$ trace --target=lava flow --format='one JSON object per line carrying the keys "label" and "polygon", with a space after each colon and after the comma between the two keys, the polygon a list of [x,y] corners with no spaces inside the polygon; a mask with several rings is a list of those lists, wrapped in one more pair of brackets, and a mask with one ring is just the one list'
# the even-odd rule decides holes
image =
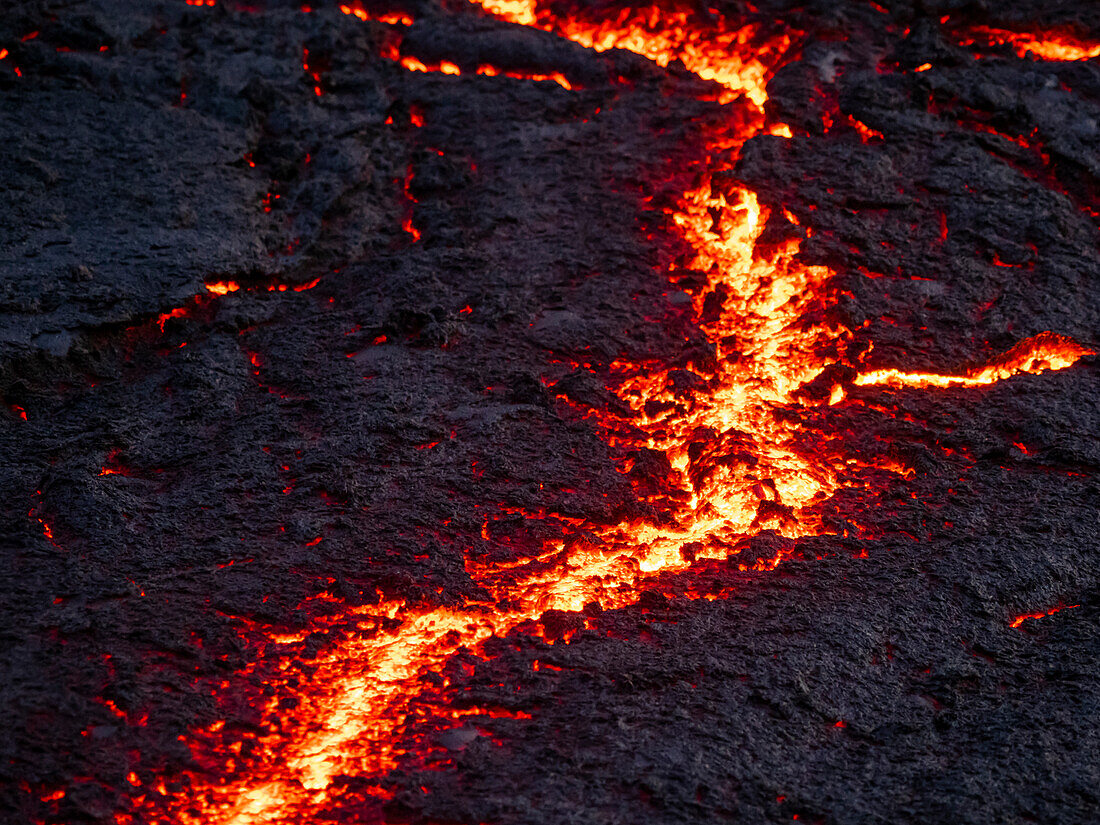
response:
{"label": "lava flow", "polygon": [[975,45],[983,41],[991,45],[1010,45],[1021,59],[1029,54],[1041,59],[1052,61],[1075,61],[1091,59],[1100,56],[1100,44],[1086,43],[1069,33],[1025,33],[987,27],[974,27],[965,38],[960,41],[962,45]]}
{"label": "lava flow", "polygon": [[[199,823],[313,822],[345,798],[385,797],[381,781],[403,758],[402,743],[429,714],[434,729],[458,726],[460,717],[501,714],[501,710],[448,708],[445,686],[426,686],[423,675],[437,671],[458,651],[533,622],[549,610],[578,611],[593,601],[607,609],[634,603],[658,573],[686,569],[702,558],[725,558],[736,541],[768,529],[792,538],[825,532],[814,511],[844,485],[849,460],[807,452],[794,409],[798,390],[839,360],[852,333],[839,324],[818,319],[832,299],[832,270],[800,262],[798,239],[763,250],[757,244],[769,216],[753,192],[739,185],[719,184],[718,172],[730,173],[743,143],[758,134],[790,135],[786,127],[765,121],[766,83],[792,47],[788,36],[764,40],[754,28],[695,27],[686,15],[664,15],[657,6],[602,22],[552,18],[525,0],[477,0],[487,10],[517,23],[550,30],[598,51],[624,47],[664,66],[678,58],[692,73],[721,85],[720,101],[731,109],[728,126],[707,148],[710,159],[669,217],[670,226],[695,252],[690,268],[706,274],[709,283],[692,298],[703,330],[717,350],[716,365],[686,402],[672,390],[672,370],[616,364],[617,393],[636,412],[637,446],[663,452],[672,468],[671,494],[658,501],[669,517],[661,523],[633,522],[613,526],[585,525],[601,543],[552,542],[538,558],[497,565],[468,561],[467,573],[493,597],[488,602],[435,608],[395,601],[343,611],[343,621],[357,629],[309,660],[309,675],[287,705],[274,696],[262,713],[266,730],[241,757],[240,741],[225,754],[224,722],[197,734],[194,752],[205,773],[193,775],[184,801],[149,790],[147,818]],[[858,375],[855,385],[962,387],[990,383],[1015,374],[1065,368],[1089,351],[1064,338],[1046,333],[1028,340],[984,367],[958,376],[915,374],[885,369]],[[291,663],[307,633],[287,637],[261,627],[268,639],[268,651],[287,682],[298,676]],[[759,559],[756,569],[773,569],[783,557]],[[823,404],[842,399],[845,389],[838,386]]]}

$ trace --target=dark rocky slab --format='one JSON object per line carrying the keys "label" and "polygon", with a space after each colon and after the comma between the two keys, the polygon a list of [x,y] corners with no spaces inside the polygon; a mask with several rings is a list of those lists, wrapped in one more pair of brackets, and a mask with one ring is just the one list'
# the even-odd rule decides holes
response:
{"label": "dark rocky slab", "polygon": [[[451,605],[480,595],[463,568],[466,553],[532,553],[566,528],[552,520],[509,523],[509,510],[547,510],[608,525],[645,511],[584,408],[614,406],[605,381],[613,359],[689,364],[704,342],[681,292],[663,274],[681,252],[661,209],[690,182],[703,131],[726,116],[705,84],[624,53],[599,54],[462,9],[417,3],[405,50],[422,58],[565,74],[579,89],[516,78],[415,73],[381,57],[393,30],[337,12],[275,3],[256,11],[102,2],[23,2],[0,14],[0,135],[0,240],[0,495],[3,499],[0,694],[9,713],[0,742],[0,807],[10,822],[107,822],[133,805],[132,770],[146,786],[191,766],[182,736],[224,713],[217,697],[258,688],[232,679],[260,656],[241,629],[250,621],[292,628],[309,623],[298,605],[321,593],[354,606],[384,596]],[[823,450],[902,459],[917,472],[839,495],[826,514],[851,535],[803,540],[797,558],[769,574],[739,573],[735,564],[703,563],[662,590],[720,593],[718,600],[650,594],[636,606],[601,613],[557,644],[516,632],[452,675],[460,702],[521,706],[534,718],[491,720],[502,747],[479,735],[437,742],[451,765],[393,774],[390,818],[422,822],[974,822],[1096,822],[1098,669],[1098,361],[1087,357],[1071,370],[942,393],[851,388],[849,404],[800,410]],[[1100,38],[1100,24],[1077,4],[884,4],[886,14],[862,3],[763,4],[762,20],[807,32],[800,56],[771,82],[771,110],[795,135],[750,141],[735,176],[815,230],[803,258],[835,267],[846,295],[835,309],[873,365],[956,372],[1045,329],[1097,346],[1096,123],[1100,84],[1095,62],[1056,64],[1017,57],[1008,47],[977,61],[952,33],[968,26],[1068,26]],[[1011,628],[1012,617],[1062,603],[1081,606]],[[231,281],[241,289],[217,298],[203,284]],[[884,134],[864,143],[847,115]]]}

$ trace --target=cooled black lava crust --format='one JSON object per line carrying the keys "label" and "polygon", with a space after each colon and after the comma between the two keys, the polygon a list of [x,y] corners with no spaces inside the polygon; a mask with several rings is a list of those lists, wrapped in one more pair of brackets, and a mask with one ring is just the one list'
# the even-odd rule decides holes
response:
{"label": "cooled black lava crust", "polygon": [[[232,680],[258,653],[240,636],[241,619],[292,627],[306,623],[297,606],[320,592],[354,605],[384,595],[444,605],[478,597],[462,560],[502,543],[534,549],[561,526],[501,516],[501,505],[614,523],[642,509],[607,444],[577,409],[617,404],[603,380],[613,359],[691,364],[704,340],[667,265],[683,252],[662,211],[699,157],[701,132],[725,115],[698,78],[621,51],[598,55],[559,37],[497,21],[456,0],[413,2],[406,45],[429,58],[492,62],[566,74],[579,88],[499,77],[413,73],[382,57],[388,26],[274,0],[249,11],[162,1],[6,2],[0,23],[0,279],[0,704],[0,818],[5,822],[109,822],[132,807],[135,787],[188,769],[187,732],[226,713],[214,698],[257,692]],[[832,524],[861,523],[879,537],[805,539],[799,559],[760,575],[715,562],[690,575],[732,595],[713,601],[652,595],[555,644],[517,633],[453,679],[474,703],[522,690],[531,720],[499,720],[500,747],[483,738],[454,747],[450,768],[392,775],[389,818],[419,823],[654,823],[1093,823],[1100,820],[1100,359],[1087,356],[1071,369],[951,392],[852,390],[893,415],[856,404],[805,408],[812,432],[856,455],[892,455],[918,471],[832,502]],[[956,372],[1045,329],[1100,344],[1100,64],[1041,62],[994,47],[979,61],[954,33],[974,24],[1035,31],[1073,24],[1081,37],[1100,41],[1100,9],[1077,2],[807,2],[689,5],[802,33],[797,57],[769,82],[769,110],[795,137],[750,140],[736,176],[814,230],[802,258],[834,267],[844,296],[833,313],[874,347],[869,365]],[[1061,604],[1081,606],[1011,629],[1011,617]],[[885,137],[865,144],[843,119],[849,114]],[[195,300],[212,281],[239,283],[239,292]],[[303,67],[304,50],[323,78],[321,96]],[[420,240],[401,229],[410,207]]]}

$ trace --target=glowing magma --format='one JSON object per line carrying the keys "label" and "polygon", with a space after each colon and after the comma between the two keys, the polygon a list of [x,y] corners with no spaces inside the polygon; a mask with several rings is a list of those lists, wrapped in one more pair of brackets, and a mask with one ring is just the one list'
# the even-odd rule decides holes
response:
{"label": "glowing magma", "polygon": [[1080,607],[1079,603],[1071,605],[1058,605],[1047,610],[1020,615],[1013,618],[1009,625],[1012,629],[1017,629],[1021,627],[1025,621],[1044,618],[1055,614],[1061,611]]}
{"label": "glowing magma", "polygon": [[1068,33],[1025,33],[980,26],[968,30],[970,35],[960,41],[962,45],[972,45],[980,40],[995,45],[1010,44],[1019,57],[1025,57],[1029,53],[1043,60],[1058,61],[1076,61],[1100,57],[1100,44],[1087,43]]}
{"label": "glowing magma", "polygon": [[[625,10],[611,22],[542,17],[534,3],[521,0],[476,0],[486,9],[516,22],[550,30],[597,50],[627,48],[664,65],[678,58],[694,73],[721,84],[723,101],[744,109],[708,147],[716,158],[668,217],[695,254],[691,268],[706,273],[709,286],[693,297],[701,318],[707,294],[718,290],[722,306],[700,325],[718,353],[716,370],[686,399],[672,391],[669,370],[615,364],[620,396],[639,414],[632,422],[646,435],[639,445],[665,453],[673,470],[672,495],[660,500],[675,528],[640,522],[612,526],[586,525],[600,544],[552,542],[538,558],[493,565],[467,561],[467,571],[492,597],[486,604],[431,608],[394,601],[344,611],[344,617],[374,626],[341,639],[310,659],[308,678],[293,668],[294,650],[306,634],[285,638],[266,628],[271,649],[264,655],[290,677],[302,677],[294,707],[282,707],[275,696],[263,713],[269,730],[242,765],[220,743],[221,723],[197,735],[194,753],[207,772],[194,774],[185,800],[149,793],[145,819],[201,823],[315,822],[345,794],[384,796],[376,781],[400,763],[399,743],[427,718],[436,730],[493,710],[448,708],[444,686],[430,686],[422,677],[437,672],[460,648],[473,648],[493,634],[505,634],[553,609],[576,612],[592,601],[609,608],[631,604],[656,573],[687,568],[698,558],[725,558],[736,541],[769,528],[792,538],[823,531],[814,511],[842,485],[848,460],[814,455],[801,446],[806,440],[792,408],[797,391],[837,360],[850,331],[818,319],[831,299],[829,268],[801,264],[797,240],[763,251],[756,244],[769,215],[752,192],[736,185],[718,186],[713,173],[731,170],[743,141],[763,132],[790,135],[784,126],[764,122],[765,83],[791,45],[786,35],[761,43],[753,27],[730,29],[720,22],[707,29],[693,28],[685,14]],[[1086,351],[1067,339],[1047,334],[1025,342],[985,368],[963,376],[909,375],[889,369],[863,375],[855,383],[951,387],[992,382],[1019,372],[1066,367]],[[343,776],[367,778],[371,790],[348,791]],[[782,560],[779,555],[754,562],[756,569],[770,569]]]}
{"label": "glowing magma", "polygon": [[[539,81],[546,80],[552,81],[566,89],[573,90],[573,85],[560,72],[544,73],[524,72],[512,70],[503,70],[489,64],[480,64],[476,70],[476,74],[488,76],[496,76],[503,75],[518,79]],[[438,72],[450,75],[462,75],[460,67],[450,61],[441,61],[437,66],[429,66],[417,58],[409,56],[400,57],[400,62],[403,67],[411,71],[422,72]]]}
{"label": "glowing magma", "polygon": [[853,382],[858,385],[885,385],[895,387],[970,387],[990,384],[1023,373],[1037,373],[1049,370],[1060,370],[1072,365],[1081,357],[1093,352],[1069,338],[1049,332],[1045,332],[1020,342],[1007,352],[984,366],[959,375],[947,375],[923,373],[908,373],[895,369],[878,370],[858,375]]}

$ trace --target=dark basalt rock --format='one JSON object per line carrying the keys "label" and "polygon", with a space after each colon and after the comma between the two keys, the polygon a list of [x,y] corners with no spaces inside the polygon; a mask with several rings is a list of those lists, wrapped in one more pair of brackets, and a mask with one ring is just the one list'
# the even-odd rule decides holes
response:
{"label": "dark basalt rock", "polygon": [[[380,56],[388,27],[297,2],[189,8],[184,2],[10,2],[0,17],[0,138],[0,499],[0,699],[8,712],[0,742],[0,818],[7,822],[108,822],[133,809],[135,786],[175,780],[193,764],[186,735],[233,710],[232,735],[247,741],[263,722],[247,698],[263,691],[248,626],[307,627],[301,604],[321,593],[353,606],[393,597],[435,605],[487,599],[465,572],[465,559],[536,553],[560,525],[509,520],[518,508],[607,524],[659,514],[637,497],[664,492],[668,458],[648,450],[618,456],[584,411],[627,412],[606,387],[613,360],[669,364],[678,394],[700,390],[717,365],[684,300],[698,282],[661,211],[699,155],[699,137],[726,117],[707,83],[624,52],[598,53],[449,4],[417,3],[404,52],[461,66],[462,77],[409,72]],[[415,822],[818,822],[1091,823],[1100,819],[1100,658],[1099,359],[1088,356],[1069,371],[1023,376],[990,387],[934,393],[850,386],[850,367],[805,390],[806,449],[904,463],[916,472],[841,491],[821,512],[836,534],[794,541],[766,533],[732,550],[730,563],[699,563],[628,608],[543,615],[544,641],[525,628],[465,659],[448,687],[466,703],[525,709],[532,718],[486,720],[500,747],[469,725],[440,735],[448,766],[392,774],[390,814]],[[1068,28],[1100,41],[1100,11],[1074,3],[859,2],[716,3],[713,11],[805,33],[804,51],[772,81],[770,110],[792,126],[794,137],[750,140],[733,177],[799,221],[768,226],[772,244],[811,228],[802,259],[835,268],[844,297],[832,311],[856,333],[848,349],[868,366],[958,372],[1046,329],[1098,346],[1100,254],[1096,245],[1100,76],[1095,62],[1043,63],[1001,47],[979,61],[952,34],[967,27]],[[471,73],[482,61],[523,72],[561,72],[579,88]],[[313,633],[298,664],[304,676],[329,637]],[[1011,628],[1012,617],[1061,604],[1080,606]],[[781,551],[789,559],[769,573],[740,570]],[[845,383],[850,403],[822,406],[835,381]],[[700,433],[694,461],[719,444],[719,433]],[[303,70],[303,48],[323,67],[319,84]],[[203,286],[218,280],[241,287],[215,300]],[[334,821],[362,821],[351,794]],[[848,115],[885,137],[863,142]]]}

